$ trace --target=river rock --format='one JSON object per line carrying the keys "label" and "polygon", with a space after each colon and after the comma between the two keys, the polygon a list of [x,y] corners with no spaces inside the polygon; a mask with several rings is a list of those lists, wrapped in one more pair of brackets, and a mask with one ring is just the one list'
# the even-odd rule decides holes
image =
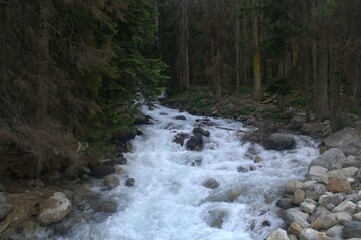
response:
{"label": "river rock", "polygon": [[214,228],[218,228],[220,229],[222,227],[223,223],[226,219],[228,216],[228,211],[225,209],[213,209],[208,211],[206,217],[205,216],[205,221],[210,227]]}
{"label": "river rock", "polygon": [[186,119],[187,118],[183,115],[178,115],[173,118],[176,120],[180,120],[185,121]]}
{"label": "river rock", "polygon": [[306,197],[314,200],[318,200],[327,190],[326,186],[322,184],[318,183],[313,183],[315,184],[305,185],[304,184],[305,189]]}
{"label": "river rock", "polygon": [[149,120],[150,118],[150,116],[149,115],[145,115],[145,114],[139,111],[137,113],[133,115],[134,121],[133,123],[136,124],[150,124]]}
{"label": "river rock", "polygon": [[94,203],[93,210],[96,212],[111,213],[115,213],[117,211],[117,207],[118,207],[116,202],[112,200],[103,200],[101,201],[100,201],[95,204]]}
{"label": "river rock", "polygon": [[109,174],[111,175],[107,175],[104,179],[103,182],[104,186],[111,188],[114,188],[120,185],[120,182],[118,176],[114,174]]}
{"label": "river rock", "polygon": [[173,140],[173,142],[181,145],[182,146],[183,146],[185,139],[189,138],[190,136],[189,134],[183,133],[177,133]]}
{"label": "river rock", "polygon": [[198,127],[197,127],[193,129],[193,133],[194,135],[199,134],[204,135],[202,136],[208,137],[210,136],[210,132]]}
{"label": "river rock", "polygon": [[302,189],[296,189],[296,191],[295,191],[293,196],[292,197],[292,203],[296,205],[300,204],[306,197],[306,194],[304,190]]}
{"label": "river rock", "polygon": [[356,204],[350,201],[345,201],[341,203],[331,211],[334,213],[339,212],[345,212],[350,214],[351,216],[354,212],[355,213],[357,206]]}
{"label": "river rock", "polygon": [[357,221],[351,221],[345,224],[343,229],[342,230],[342,237],[346,239],[352,238],[356,238],[360,239],[361,237],[361,222]]}
{"label": "river rock", "polygon": [[6,217],[11,211],[13,207],[12,206],[11,204],[7,203],[4,193],[0,193],[0,221]]}
{"label": "river rock", "polygon": [[337,193],[337,194],[326,195],[322,195],[319,199],[318,204],[319,202],[319,205],[325,206],[329,204],[333,204],[335,206],[339,205],[344,199],[344,195],[342,194]]}
{"label": "river rock", "polygon": [[352,216],[347,213],[343,212],[338,212],[340,213],[332,213],[320,219],[321,221],[321,225],[324,229],[328,229],[336,225],[341,224],[343,225],[347,223],[348,222],[352,221]]}
{"label": "river rock", "polygon": [[361,138],[356,129],[347,127],[336,133],[324,139],[325,146],[328,148],[338,148],[347,155],[360,155],[361,153]]}
{"label": "river rock", "polygon": [[134,128],[126,128],[119,130],[112,133],[110,138],[110,142],[113,143],[117,144],[126,142],[127,141],[134,139],[140,133]]}
{"label": "river rock", "polygon": [[269,136],[263,141],[263,145],[266,149],[271,150],[275,150],[279,151],[286,150],[294,149],[296,147],[296,143],[295,138],[291,135],[287,134],[275,133]]}
{"label": "river rock", "polygon": [[287,232],[284,230],[280,228],[277,229],[273,232],[271,233],[267,239],[268,240],[289,240],[288,235],[287,237]]}
{"label": "river rock", "polygon": [[300,205],[300,209],[304,212],[311,214],[312,214],[312,212],[316,209],[316,205],[313,204],[307,201],[303,201]]}
{"label": "river rock", "polygon": [[325,168],[329,170],[341,169],[342,167],[342,163],[346,158],[343,152],[337,148],[333,148],[329,150],[328,150],[318,157],[312,160],[310,164],[309,165],[308,172],[312,166],[320,166]]}
{"label": "river rock", "polygon": [[98,166],[97,166],[92,169],[91,170],[90,175],[95,178],[102,178],[110,174],[112,174],[116,171],[115,170],[113,166],[104,165],[100,165]]}
{"label": "river rock", "polygon": [[51,197],[47,199],[43,206],[41,208],[40,213],[38,217],[40,224],[45,225],[49,225],[60,221],[64,219],[70,212],[72,208],[72,205],[70,201],[66,198],[64,194],[60,192],[56,192]]}
{"label": "river rock", "polygon": [[331,238],[327,237],[325,233],[322,233],[310,228],[308,228],[303,230],[302,230],[299,237],[300,240],[318,240],[322,239],[323,240],[331,240]]}
{"label": "river rock", "polygon": [[289,225],[290,224],[293,222],[299,223],[300,224],[305,227],[308,227],[309,225],[308,221],[309,215],[309,214],[303,212],[298,208],[291,208],[280,212],[280,215],[284,222]]}
{"label": "river rock", "polygon": [[187,141],[186,146],[188,150],[195,151],[201,151],[203,148],[203,139],[202,134],[198,134],[200,133],[197,134],[193,136]]}
{"label": "river rock", "polygon": [[232,202],[235,200],[242,194],[241,189],[234,187],[236,188],[224,189],[217,189],[213,192],[207,197],[201,201],[201,205],[202,203],[211,202]]}
{"label": "river rock", "polygon": [[295,207],[293,203],[291,198],[281,198],[283,199],[279,199],[276,203],[276,206],[282,209],[287,209]]}
{"label": "river rock", "polygon": [[125,186],[129,187],[133,187],[135,184],[135,179],[133,178],[127,178],[126,183],[125,181]]}
{"label": "river rock", "polygon": [[297,189],[299,189],[303,188],[303,183],[298,181],[289,181],[286,186],[285,188],[285,192],[289,194],[294,194]]}
{"label": "river rock", "polygon": [[218,181],[212,178],[209,178],[205,180],[202,184],[202,186],[210,189],[214,189],[218,188],[220,184],[219,185]]}
{"label": "river rock", "polygon": [[322,206],[318,206],[315,210],[310,216],[310,221],[312,224],[318,219],[320,219],[327,216],[328,215],[332,213],[326,208]]}
{"label": "river rock", "polygon": [[352,191],[351,185],[350,184],[347,180],[346,178],[342,178],[332,177],[328,179],[327,189],[332,192],[335,193],[340,192],[347,193],[351,193]]}
{"label": "river rock", "polygon": [[328,179],[331,178],[345,178],[345,179],[353,177],[357,172],[358,170],[358,168],[354,167],[347,167],[349,168],[344,168],[337,170],[333,170],[321,175],[320,181],[326,184],[328,183]]}
{"label": "river rock", "polygon": [[343,240],[341,239],[342,231],[342,230],[344,226],[340,225],[336,225],[330,228],[326,231],[326,235],[330,237],[334,240]]}
{"label": "river rock", "polygon": [[303,225],[295,222],[292,222],[288,228],[287,233],[294,235],[297,237],[299,236],[301,232],[304,228],[305,227],[301,226]]}

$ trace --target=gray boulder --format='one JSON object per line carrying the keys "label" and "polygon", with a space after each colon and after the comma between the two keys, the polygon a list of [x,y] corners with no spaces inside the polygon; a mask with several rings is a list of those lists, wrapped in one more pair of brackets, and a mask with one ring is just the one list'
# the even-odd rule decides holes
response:
{"label": "gray boulder", "polygon": [[357,238],[360,239],[361,237],[361,222],[357,221],[351,221],[345,224],[343,229],[342,230],[342,237],[345,239],[353,238]]}
{"label": "gray boulder", "polygon": [[201,134],[206,137],[209,137],[210,136],[210,132],[198,127],[197,127],[193,129],[193,134]]}
{"label": "gray boulder", "polygon": [[329,170],[341,169],[342,167],[342,163],[346,158],[343,152],[337,148],[332,148],[325,152],[317,158],[313,159],[309,165],[308,172],[312,166],[320,166],[325,168]]}
{"label": "gray boulder", "polygon": [[41,225],[49,225],[60,221],[64,219],[70,212],[72,208],[72,205],[70,201],[66,198],[64,194],[60,192],[56,192],[49,198],[46,201],[42,207],[40,211],[40,213],[38,217]]}
{"label": "gray boulder", "polygon": [[197,133],[188,140],[186,144],[187,149],[193,151],[200,151],[202,150],[204,146],[202,145],[204,144],[202,134],[198,133]]}
{"label": "gray boulder", "polygon": [[342,150],[346,155],[352,155],[356,156],[361,154],[361,136],[358,134],[356,129],[347,127],[349,128],[345,128],[338,132],[324,139],[325,144],[327,148],[338,148]]}
{"label": "gray boulder", "polygon": [[287,236],[287,232],[284,230],[280,228],[277,229],[269,235],[269,237],[265,240],[289,240],[289,237]]}
{"label": "gray boulder", "polygon": [[309,214],[303,212],[298,208],[290,208],[280,213],[280,215],[284,222],[289,225],[290,224],[293,222],[300,223],[302,226],[307,227],[309,226],[308,219],[309,221]]}
{"label": "gray boulder", "polygon": [[269,136],[263,141],[263,145],[266,149],[271,150],[275,150],[279,151],[286,150],[294,149],[296,147],[296,143],[295,139],[292,135],[288,134],[274,133]]}
{"label": "gray boulder", "polygon": [[120,182],[118,176],[114,174],[109,174],[111,175],[107,175],[104,179],[103,182],[104,186],[111,188],[114,188],[120,185]]}

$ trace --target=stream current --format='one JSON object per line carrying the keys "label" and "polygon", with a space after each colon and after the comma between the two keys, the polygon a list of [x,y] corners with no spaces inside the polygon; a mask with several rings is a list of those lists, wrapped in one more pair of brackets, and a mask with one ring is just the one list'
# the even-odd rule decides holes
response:
{"label": "stream current", "polygon": [[[138,127],[144,133],[132,140],[133,152],[124,154],[128,161],[124,168],[128,176],[135,179],[135,186],[130,188],[124,186],[125,177],[120,177],[122,185],[104,194],[104,198],[116,200],[119,204],[118,212],[100,222],[79,225],[73,232],[60,239],[80,239],[139,240],[233,240],[264,239],[276,228],[282,225],[282,221],[277,217],[275,203],[282,194],[283,188],[287,181],[302,178],[307,170],[308,163],[318,155],[318,150],[314,147],[316,143],[310,138],[305,136],[295,136],[298,148],[287,151],[277,151],[267,150],[256,144],[247,143],[240,140],[240,133],[250,130],[241,123],[232,120],[205,118],[157,105],[153,110],[143,107],[142,111],[152,117],[152,124]],[[200,127],[210,132],[210,137],[204,137],[204,149],[200,151],[188,151],[186,147],[172,142],[177,133],[187,133],[191,135],[194,127]],[[220,184],[215,190],[202,186],[210,177]],[[174,119],[180,114],[186,117],[184,121]],[[253,162],[256,155],[259,163]]]}

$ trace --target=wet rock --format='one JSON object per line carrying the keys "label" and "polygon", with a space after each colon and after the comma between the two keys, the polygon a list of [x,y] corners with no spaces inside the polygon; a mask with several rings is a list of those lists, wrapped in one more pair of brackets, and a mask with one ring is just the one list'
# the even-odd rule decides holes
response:
{"label": "wet rock", "polygon": [[304,186],[305,187],[306,197],[314,200],[318,200],[327,190],[326,186],[322,184],[318,183],[314,183],[316,184],[312,184]]}
{"label": "wet rock", "polygon": [[271,150],[275,150],[279,151],[286,150],[294,149],[296,147],[296,143],[295,138],[291,135],[287,134],[275,133],[269,136],[264,140],[263,145],[266,149]]}
{"label": "wet rock", "polygon": [[92,169],[91,168],[90,176],[97,178],[102,178],[110,174],[112,174],[116,171],[115,170],[113,166],[104,165],[100,165],[98,166],[97,166]]}
{"label": "wet rock", "polygon": [[96,212],[111,213],[116,213],[117,211],[117,207],[118,207],[116,202],[112,200],[103,200],[98,202],[93,206],[93,210]]}
{"label": "wet rock", "polygon": [[189,134],[183,133],[179,133],[174,137],[173,142],[181,145],[182,147],[186,138],[187,140],[190,136]]}
{"label": "wet rock", "polygon": [[125,186],[129,187],[133,187],[135,184],[135,179],[133,178],[127,178],[126,183],[125,181]]}
{"label": "wet rock", "polygon": [[303,212],[298,208],[290,208],[280,213],[281,217],[285,223],[289,225],[290,224],[293,222],[297,222],[298,223],[303,225],[301,226],[308,227],[309,225],[308,220],[309,216],[308,214]]}
{"label": "wet rock", "polygon": [[361,138],[356,129],[347,127],[336,133],[324,139],[325,145],[328,148],[338,148],[344,153],[347,155],[357,155],[361,154]]}
{"label": "wet rock", "polygon": [[200,134],[206,137],[209,137],[210,136],[210,132],[198,127],[193,129],[193,134],[195,135]]}
{"label": "wet rock", "polygon": [[208,211],[206,217],[205,216],[205,221],[210,227],[215,228],[222,228],[223,223],[226,219],[228,215],[228,213],[226,209],[213,209]]}
{"label": "wet rock", "polygon": [[0,193],[0,221],[6,217],[11,211],[13,207],[12,206],[11,204],[7,203],[4,193]]}
{"label": "wet rock", "polygon": [[202,186],[210,189],[214,189],[218,188],[220,184],[219,185],[218,181],[212,178],[210,178],[206,180],[202,183]]}
{"label": "wet rock", "polygon": [[130,140],[134,139],[139,134],[137,130],[138,129],[132,128],[126,128],[119,130],[112,133],[109,141],[116,144],[123,143]]}
{"label": "wet rock", "polygon": [[84,222],[88,222],[91,220],[93,213],[93,211],[86,211],[88,212],[84,212],[79,215],[73,216],[66,220],[61,222],[54,225],[54,232],[59,235],[63,236],[69,232],[75,227],[79,224]]}
{"label": "wet rock", "polygon": [[305,191],[302,189],[296,189],[296,192],[295,190],[293,197],[292,195],[292,200],[293,204],[297,205],[299,204],[305,199],[306,195]]}
{"label": "wet rock", "polygon": [[237,166],[237,172],[244,173],[249,171],[250,169],[247,167],[243,166],[239,166],[238,168]]}
{"label": "wet rock", "polygon": [[292,222],[288,228],[287,231],[287,233],[291,234],[297,237],[299,236],[301,232],[304,228],[302,225],[303,224],[295,223],[297,222]]}
{"label": "wet rock", "polygon": [[303,183],[298,181],[289,181],[286,186],[285,188],[285,192],[289,194],[294,194],[294,192],[298,189],[303,188]]}
{"label": "wet rock", "polygon": [[45,225],[49,225],[60,221],[64,219],[70,212],[72,208],[72,205],[70,201],[66,198],[64,194],[60,192],[56,192],[51,197],[47,199],[43,206],[41,208],[40,213],[38,217],[40,224]]}
{"label": "wet rock", "polygon": [[207,197],[201,201],[201,203],[212,202],[232,202],[238,198],[241,194],[241,189],[237,188],[233,188],[229,189],[218,189],[216,190]]}
{"label": "wet rock", "polygon": [[291,198],[281,198],[283,199],[279,199],[276,203],[276,206],[282,209],[286,209],[293,208],[294,206],[294,205]]}
{"label": "wet rock", "polygon": [[303,230],[302,230],[299,237],[300,240],[316,240],[320,239],[327,240],[331,240],[331,238],[327,237],[325,233],[322,233],[310,228],[308,228]]}
{"label": "wet rock", "polygon": [[361,222],[355,221],[351,221],[345,224],[343,229],[342,230],[342,236],[344,239],[355,238],[361,238]]}
{"label": "wet rock", "polygon": [[186,119],[187,118],[183,115],[177,115],[179,116],[175,116],[174,119],[176,120],[180,120],[185,121]]}
{"label": "wet rock", "polygon": [[258,156],[255,156],[253,160],[254,163],[258,163],[262,162],[262,158]]}
{"label": "wet rock", "polygon": [[187,149],[193,151],[201,151],[203,148],[203,144],[204,144],[202,136],[202,134],[196,134],[189,139],[186,144]]}
{"label": "wet rock", "polygon": [[118,176],[114,174],[109,174],[111,175],[107,175],[104,179],[103,182],[104,186],[111,188],[114,188],[120,185],[120,182]]}
{"label": "wet rock", "polygon": [[134,119],[134,124],[150,124],[149,119],[150,121],[150,117],[149,115],[145,115],[145,114],[139,111],[138,113],[137,111],[137,113],[133,115]]}
{"label": "wet rock", "polygon": [[342,167],[342,163],[346,158],[343,152],[340,150],[336,148],[332,148],[310,162],[308,171],[313,166],[320,166],[325,168],[329,170],[341,169]]}
{"label": "wet rock", "polygon": [[280,228],[277,229],[269,235],[269,237],[265,240],[289,240],[288,235],[287,237],[287,232],[284,230]]}
{"label": "wet rock", "polygon": [[124,173],[125,173],[125,171],[122,167],[118,166],[116,166],[114,167],[115,171],[115,174],[120,175]]}
{"label": "wet rock", "polygon": [[340,178],[332,177],[328,179],[327,189],[332,192],[335,193],[340,192],[347,193],[351,193],[352,191],[352,189],[350,183],[344,178]]}

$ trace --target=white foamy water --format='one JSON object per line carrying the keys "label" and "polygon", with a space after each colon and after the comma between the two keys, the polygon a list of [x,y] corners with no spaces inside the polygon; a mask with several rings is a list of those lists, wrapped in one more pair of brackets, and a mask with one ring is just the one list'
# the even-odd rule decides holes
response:
{"label": "white foamy water", "polygon": [[[203,118],[160,106],[153,110],[143,108],[144,113],[152,117],[153,125],[141,126],[142,136],[138,136],[132,142],[134,152],[125,154],[129,162],[124,168],[128,176],[135,178],[135,186],[131,188],[125,187],[124,184],[106,193],[105,198],[114,199],[120,203],[120,211],[99,223],[80,224],[72,233],[62,239],[98,239],[131,240],[230,240],[265,239],[270,232],[282,224],[281,220],[277,218],[275,202],[281,195],[283,187],[287,181],[302,178],[306,172],[308,163],[318,155],[318,150],[314,148],[315,143],[309,137],[297,136],[297,149],[290,151],[268,151],[259,146],[241,142],[239,138],[240,131],[234,131],[229,129],[248,131],[241,123],[228,120],[210,119],[211,127],[195,121]],[[210,138],[204,137],[204,150],[199,152],[188,151],[185,147],[172,142],[177,133],[191,133],[195,126],[200,126],[211,133]],[[209,227],[210,212],[219,211],[223,213],[223,223],[221,228]],[[201,183],[210,178],[217,180],[220,185],[217,189],[213,190],[203,187]],[[252,167],[256,170],[241,173],[236,170],[241,166],[245,168]],[[226,201],[231,192],[236,193],[237,198],[232,202]],[[187,121],[175,120],[174,117],[181,114],[186,117]],[[254,163],[253,158],[257,155],[263,160],[258,163]]]}

